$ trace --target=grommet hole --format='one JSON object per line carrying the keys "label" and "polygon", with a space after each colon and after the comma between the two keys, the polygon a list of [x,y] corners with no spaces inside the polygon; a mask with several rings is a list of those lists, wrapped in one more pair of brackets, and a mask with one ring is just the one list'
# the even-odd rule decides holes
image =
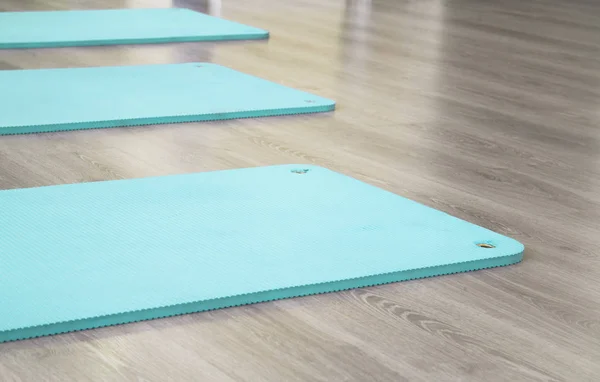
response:
{"label": "grommet hole", "polygon": [[296,174],[305,174],[310,170],[308,169],[295,169],[290,171],[293,173]]}
{"label": "grommet hole", "polygon": [[477,243],[476,245],[479,247],[488,249],[491,248],[495,248],[495,245],[488,243]]}

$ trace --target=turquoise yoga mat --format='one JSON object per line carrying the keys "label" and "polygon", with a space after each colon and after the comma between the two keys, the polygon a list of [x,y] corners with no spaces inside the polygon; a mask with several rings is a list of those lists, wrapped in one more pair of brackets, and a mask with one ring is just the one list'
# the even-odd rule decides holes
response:
{"label": "turquoise yoga mat", "polygon": [[312,94],[290,88],[217,65],[205,63],[187,63],[183,64],[85,68],[0,71],[0,135],[33,133],[140,125],[203,121],[332,111],[335,107],[335,102]]}
{"label": "turquoise yoga mat", "polygon": [[165,9],[135,9],[31,12],[0,12],[0,49],[62,47],[103,45],[134,44],[252,39],[267,39],[269,34],[267,31],[181,8],[167,8]]}
{"label": "turquoise yoga mat", "polygon": [[286,165],[194,174],[0,191],[0,261],[2,272],[0,279],[0,342],[27,338],[253,303],[507,265],[521,261],[524,247],[517,241],[351,178],[320,167],[297,165]]}

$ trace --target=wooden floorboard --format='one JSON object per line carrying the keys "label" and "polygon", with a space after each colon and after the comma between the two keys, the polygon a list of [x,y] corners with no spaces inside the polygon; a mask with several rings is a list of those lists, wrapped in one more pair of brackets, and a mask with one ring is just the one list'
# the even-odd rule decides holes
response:
{"label": "wooden floorboard", "polygon": [[328,114],[0,137],[0,189],[152,176],[288,163],[311,163],[331,168],[519,240],[527,246],[523,263],[509,267],[177,317],[11,343],[0,344],[0,381],[577,381],[597,381],[600,374],[600,32],[600,1],[520,0],[346,0],[230,0],[224,1],[144,0],[2,0],[0,11],[141,7],[186,7],[270,30],[270,41],[207,43],[24,50],[0,50],[0,70],[210,61],[338,101],[338,111]]}

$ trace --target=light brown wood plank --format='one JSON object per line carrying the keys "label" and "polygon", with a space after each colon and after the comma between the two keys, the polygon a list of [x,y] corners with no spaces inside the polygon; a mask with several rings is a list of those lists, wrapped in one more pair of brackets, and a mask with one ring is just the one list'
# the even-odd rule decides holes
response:
{"label": "light brown wood plank", "polygon": [[1,11],[137,7],[187,7],[270,30],[270,41],[203,43],[0,51],[0,70],[210,61],[337,100],[339,110],[330,114],[0,137],[0,185],[2,189],[195,172],[286,163],[312,163],[322,165],[518,239],[527,246],[524,262],[515,266],[131,324],[0,345],[0,381],[576,381],[595,381],[600,373],[600,23],[600,3],[592,1],[393,0],[286,0],[213,0],[97,0],[85,2],[62,0],[3,0]]}

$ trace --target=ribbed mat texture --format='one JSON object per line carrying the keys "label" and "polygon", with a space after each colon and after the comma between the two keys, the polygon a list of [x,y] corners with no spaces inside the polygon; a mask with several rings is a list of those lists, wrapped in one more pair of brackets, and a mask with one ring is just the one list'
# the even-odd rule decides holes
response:
{"label": "ribbed mat texture", "polygon": [[322,112],[334,110],[336,102],[311,94],[290,88],[214,64],[204,63],[60,69],[16,70],[0,71],[0,104],[2,108],[0,115],[0,135],[32,133],[139,125],[188,122]]}
{"label": "ribbed mat texture", "polygon": [[105,10],[24,12],[0,12],[0,49],[60,47],[127,44],[139,44],[200,41],[255,39],[265,39],[270,35],[267,31],[182,8],[167,8],[163,9],[127,9]]}
{"label": "ribbed mat texture", "polygon": [[0,191],[0,342],[272,300],[506,265],[521,261],[524,246],[517,241],[351,178],[320,167],[300,165],[285,165],[193,174]]}

